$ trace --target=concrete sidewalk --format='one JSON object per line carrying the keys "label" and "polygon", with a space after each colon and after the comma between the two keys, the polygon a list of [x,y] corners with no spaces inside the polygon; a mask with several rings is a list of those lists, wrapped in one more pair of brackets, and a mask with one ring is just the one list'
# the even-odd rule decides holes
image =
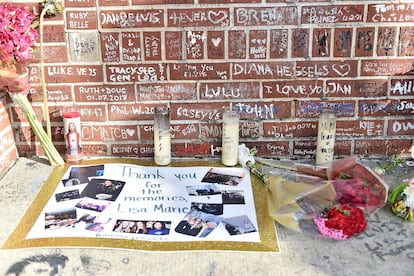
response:
{"label": "concrete sidewalk", "polygon": [[[210,275],[312,275],[412,275],[414,268],[414,223],[405,222],[395,217],[386,205],[369,219],[366,231],[360,235],[345,241],[337,241],[301,234],[277,225],[277,230],[281,252],[279,253],[197,251],[177,252],[162,252],[85,248],[37,248],[6,250],[0,250],[0,274],[5,276],[8,270],[15,275],[26,266],[26,272],[31,269],[30,275],[57,275]],[[0,212],[2,219],[0,226],[0,244],[3,245],[35,198],[38,192],[53,170],[44,159],[34,159],[20,158],[12,168],[0,181],[0,187],[2,191]],[[385,176],[391,189],[397,185],[400,180],[409,175],[413,176],[414,168],[402,163]],[[382,165],[384,160],[377,160]],[[52,272],[53,267],[58,268]]]}

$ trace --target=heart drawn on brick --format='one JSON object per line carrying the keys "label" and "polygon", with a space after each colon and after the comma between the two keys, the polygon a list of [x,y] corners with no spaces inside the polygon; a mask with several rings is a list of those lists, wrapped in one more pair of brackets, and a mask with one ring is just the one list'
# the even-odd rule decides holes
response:
{"label": "heart drawn on brick", "polygon": [[222,22],[227,19],[228,16],[226,12],[224,11],[209,11],[208,14],[208,19],[214,24],[220,24],[218,23]]}
{"label": "heart drawn on brick", "polygon": [[133,136],[135,132],[135,130],[133,129],[127,129],[126,132],[129,136]]}
{"label": "heart drawn on brick", "polygon": [[211,40],[214,46],[217,47],[218,47],[221,41],[221,38],[219,37],[215,38],[211,38],[213,39]]}
{"label": "heart drawn on brick", "polygon": [[334,64],[332,67],[333,71],[337,73],[338,75],[342,77],[346,76],[350,73],[351,69],[350,65],[349,64],[345,64],[337,65],[339,64]]}

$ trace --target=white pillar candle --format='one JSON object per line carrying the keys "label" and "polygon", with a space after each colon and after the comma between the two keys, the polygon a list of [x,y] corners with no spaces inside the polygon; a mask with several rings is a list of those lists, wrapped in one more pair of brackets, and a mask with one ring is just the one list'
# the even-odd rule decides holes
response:
{"label": "white pillar candle", "polygon": [[154,160],[157,165],[163,166],[167,165],[171,163],[171,145],[170,122],[170,112],[168,107],[157,107],[155,111],[154,118]]}
{"label": "white pillar candle", "polygon": [[63,112],[64,135],[65,139],[66,149],[65,161],[68,163],[77,163],[83,160],[83,156],[82,149],[81,128],[80,113],[75,105],[64,107]]}
{"label": "white pillar candle", "polygon": [[222,137],[222,163],[226,166],[235,166],[238,162],[238,155],[239,133],[239,114],[237,109],[230,107],[226,107],[223,114]]}
{"label": "white pillar candle", "polygon": [[330,110],[322,110],[319,117],[318,128],[317,144],[316,155],[316,164],[321,164],[327,162],[333,161],[334,153],[335,138],[336,128],[336,117],[335,113]]}

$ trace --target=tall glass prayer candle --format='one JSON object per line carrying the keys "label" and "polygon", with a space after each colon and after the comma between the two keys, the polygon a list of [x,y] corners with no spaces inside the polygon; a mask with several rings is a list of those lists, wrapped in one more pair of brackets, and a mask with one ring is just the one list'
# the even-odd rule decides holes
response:
{"label": "tall glass prayer candle", "polygon": [[226,166],[235,166],[238,162],[238,155],[239,133],[239,113],[237,109],[230,107],[226,107],[223,114],[222,135],[222,164]]}
{"label": "tall glass prayer candle", "polygon": [[168,107],[158,107],[155,109],[154,120],[154,159],[156,164],[162,166],[167,165],[171,163],[171,145],[170,122],[170,111]]}
{"label": "tall glass prayer candle", "polygon": [[80,113],[76,105],[72,105],[64,107],[63,112],[64,135],[65,139],[66,148],[65,161],[68,163],[79,163],[83,158],[82,147],[81,132],[81,128]]}
{"label": "tall glass prayer candle", "polygon": [[335,135],[336,131],[336,114],[332,110],[328,109],[323,109],[320,114],[319,118],[318,127],[317,145],[316,156],[316,164],[320,164],[332,161],[334,156]]}

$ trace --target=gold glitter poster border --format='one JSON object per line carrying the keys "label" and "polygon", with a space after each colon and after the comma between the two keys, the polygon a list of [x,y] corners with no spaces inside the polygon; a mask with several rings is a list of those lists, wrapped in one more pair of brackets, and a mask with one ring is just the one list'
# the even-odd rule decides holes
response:
{"label": "gold glitter poster border", "polygon": [[[71,165],[65,164],[55,168],[35,199],[19,223],[14,231],[9,237],[3,246],[3,249],[11,249],[37,247],[78,247],[111,248],[153,251],[188,251],[192,250],[197,251],[213,250],[240,251],[279,252],[279,247],[275,225],[273,219],[268,214],[266,194],[266,188],[263,182],[251,173],[252,187],[260,238],[261,242],[208,241],[186,242],[162,242],[131,240],[124,239],[102,238],[57,237],[50,238],[24,239],[31,229],[48,201],[55,191],[62,178]],[[80,165],[93,165],[109,163],[121,163],[138,165],[143,166],[156,166],[152,161],[127,158],[110,158],[106,159],[100,159],[83,161]],[[217,161],[185,161],[173,162],[170,167],[221,166]]]}

